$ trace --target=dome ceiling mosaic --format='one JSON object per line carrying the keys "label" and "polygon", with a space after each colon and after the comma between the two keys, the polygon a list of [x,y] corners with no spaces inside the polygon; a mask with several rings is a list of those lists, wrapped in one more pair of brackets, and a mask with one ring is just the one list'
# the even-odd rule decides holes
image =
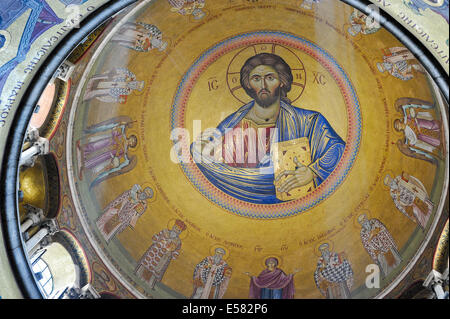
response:
{"label": "dome ceiling mosaic", "polygon": [[[163,298],[264,298],[277,297],[286,298],[371,298],[386,295],[416,261],[416,255],[426,244],[440,217],[446,188],[447,121],[442,99],[424,68],[396,38],[370,18],[340,1],[284,1],[272,6],[268,0],[256,5],[249,1],[198,1],[150,1],[130,8],[105,26],[92,48],[73,64],[70,99],[63,121],[51,144],[59,164],[66,197],[59,223],[70,231],[71,218],[79,218],[90,244],[113,274],[134,297]],[[379,273],[379,282],[370,286],[367,277]]]}

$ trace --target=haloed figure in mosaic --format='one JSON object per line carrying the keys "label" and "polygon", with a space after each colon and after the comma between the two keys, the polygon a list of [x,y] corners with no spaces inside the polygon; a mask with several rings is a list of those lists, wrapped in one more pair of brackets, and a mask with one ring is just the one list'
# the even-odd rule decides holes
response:
{"label": "haloed figure in mosaic", "polygon": [[204,17],[205,13],[202,9],[205,5],[205,0],[168,0],[169,4],[172,6],[171,10],[172,12],[176,12],[182,15],[191,15],[195,18],[194,19],[198,20]]}
{"label": "haloed figure in mosaic", "polygon": [[89,172],[92,180],[90,188],[107,179],[127,172],[134,168],[137,160],[135,156],[129,156],[130,149],[136,148],[138,142],[136,135],[132,134],[128,136],[126,132],[128,128],[132,127],[133,121],[126,116],[122,116],[105,121],[89,127],[83,131],[86,135],[76,142],[77,152],[77,162],[80,181],[84,176],[85,171]]}
{"label": "haloed figure in mosaic", "polygon": [[254,299],[293,299],[295,293],[294,280],[294,276],[300,269],[296,269],[292,274],[287,275],[282,269],[278,268],[279,260],[274,257],[268,257],[265,261],[266,268],[257,276],[253,276],[249,273],[244,273],[250,277],[250,287],[249,298]]}
{"label": "haloed figure in mosaic", "polygon": [[89,79],[84,96],[83,101],[88,101],[94,99],[94,98],[102,102],[109,103],[116,103],[125,104],[129,95],[135,90],[142,91],[145,85],[145,81],[138,81],[135,74],[125,68],[116,68],[108,72],[96,75]]}
{"label": "haloed figure in mosaic", "polygon": [[350,17],[350,21],[351,25],[348,29],[349,34],[353,36],[360,34],[366,35],[374,33],[378,31],[381,27],[374,17],[365,15],[355,8]]}
{"label": "haloed figure in mosaic", "polygon": [[414,56],[410,51],[403,47],[392,47],[385,50],[382,63],[377,63],[377,67],[381,73],[386,71],[393,76],[404,81],[410,80],[414,78],[414,72],[426,73],[425,72],[424,68],[419,64],[417,60]]}
{"label": "haloed figure in mosaic", "polygon": [[144,189],[136,183],[132,188],[124,192],[111,202],[107,206],[103,211],[103,214],[98,218],[96,223],[99,230],[107,242],[108,242],[118,234],[122,232],[128,227],[132,228],[136,225],[138,218],[143,215],[147,208],[147,200],[153,197],[153,191],[149,186]]}
{"label": "haloed figure in mosaic", "polygon": [[422,230],[425,230],[428,221],[431,215],[434,206],[430,199],[426,189],[422,182],[415,177],[404,172],[401,175],[394,178],[387,174],[384,180],[384,184],[390,188],[390,193],[395,205],[400,212],[413,221],[417,223]]}
{"label": "haloed figure in mosaic", "polygon": [[202,260],[195,268],[193,277],[194,283],[194,291],[191,298],[194,299],[221,299],[225,293],[232,273],[232,269],[223,258],[226,252],[223,248],[216,248],[214,256],[209,256]]}
{"label": "haloed figure in mosaic", "polygon": [[396,107],[397,111],[401,112],[402,118],[394,119],[394,129],[398,132],[403,133],[404,138],[397,141],[397,146],[402,153],[408,156],[428,161],[434,163],[441,158],[440,154],[441,144],[441,122],[434,117],[435,115],[434,105],[428,102],[410,98],[399,98],[396,103]]}
{"label": "haloed figure in mosaic", "polygon": [[[316,188],[330,175],[337,165],[345,149],[345,143],[320,113],[292,106],[287,96],[293,81],[293,77],[290,66],[278,55],[267,53],[262,53],[249,58],[242,67],[240,73],[241,86],[253,100],[224,119],[212,135],[203,134],[191,145],[191,153],[197,165],[207,179],[224,192],[238,199],[253,203],[270,204],[282,202],[302,197]],[[210,145],[214,145],[214,155],[210,155]]]}
{"label": "haloed figure in mosaic", "polygon": [[344,252],[336,253],[329,250],[329,243],[324,243],[318,248],[321,253],[321,256],[318,261],[316,270],[314,274],[314,279],[317,286],[321,293],[328,299],[351,299],[351,294],[350,290],[353,284],[353,271],[349,262]]}
{"label": "haloed figure in mosaic", "polygon": [[186,228],[185,223],[180,220],[176,220],[172,229],[165,229],[156,234],[152,238],[152,244],[140,259],[134,272],[152,288],[153,290],[156,283],[161,281],[171,261],[179,256],[182,243],[179,236]]}
{"label": "haloed figure in mosaic", "polygon": [[373,260],[378,266],[383,277],[389,275],[392,270],[399,265],[402,260],[395,242],[391,235],[383,223],[377,219],[373,218],[368,220],[367,215],[363,214],[358,217],[358,221],[361,225],[362,228],[360,234],[363,246]]}
{"label": "haloed figure in mosaic", "polygon": [[126,22],[114,35],[110,41],[119,45],[139,52],[148,52],[155,48],[160,51],[164,51],[167,46],[167,42],[162,41],[162,32],[154,25],[140,22],[134,23],[130,22]]}

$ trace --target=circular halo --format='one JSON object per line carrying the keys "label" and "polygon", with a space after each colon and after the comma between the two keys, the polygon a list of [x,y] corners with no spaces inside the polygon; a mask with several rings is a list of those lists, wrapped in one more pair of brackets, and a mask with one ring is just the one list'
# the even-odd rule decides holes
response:
{"label": "circular halo", "polygon": [[383,63],[384,61],[382,57],[379,57],[372,59],[374,68],[376,69],[377,73],[377,75],[382,76],[380,77],[386,78],[390,76],[389,72],[386,71],[386,70],[383,72],[380,71],[378,67],[378,63]]}
{"label": "circular halo", "polygon": [[389,169],[387,170],[385,170],[382,175],[381,174],[383,180],[382,182],[382,186],[385,188],[389,189],[390,187],[386,185],[385,186],[384,180],[388,174],[393,180],[397,175],[393,170]]}
{"label": "circular halo", "polygon": [[136,96],[140,96],[144,95],[145,92],[147,88],[148,88],[147,83],[145,80],[141,80],[144,82],[144,86],[142,90],[140,91],[139,91],[136,89],[132,91],[132,95]]}
{"label": "circular halo", "polygon": [[367,219],[370,220],[372,214],[370,210],[365,208],[360,210],[359,210],[355,217],[353,219],[353,227],[354,225],[355,229],[360,230],[362,226],[361,225],[358,220],[361,215],[366,215]]}
{"label": "circular halo", "polygon": [[133,129],[127,128],[125,135],[126,139],[130,138],[130,136],[135,135],[136,137],[137,143],[135,147],[133,148],[128,148],[129,151],[134,152],[136,151],[139,146],[140,142],[140,139],[138,131],[134,128]]}
{"label": "circular halo", "polygon": [[165,46],[164,50],[159,50],[158,48],[154,48],[149,51],[153,55],[159,56],[163,55],[167,55],[166,50],[171,47],[173,43],[173,41],[170,37],[166,37],[163,33],[163,36],[161,40],[164,42],[166,42],[166,46]]}
{"label": "circular halo", "polygon": [[329,250],[330,252],[334,251],[334,243],[330,239],[326,239],[322,241],[315,245],[314,249],[314,253],[317,257],[321,257],[322,256],[319,250],[319,247],[324,244],[328,244],[329,246]]}
{"label": "circular halo", "polygon": [[173,41],[171,37],[167,37],[163,35],[162,41],[167,43],[165,49],[161,51],[158,49],[153,50],[155,55],[164,55],[168,54],[165,52],[169,49],[167,48],[171,48],[173,44]]}
{"label": "circular halo", "polygon": [[[171,230],[175,224],[175,222],[177,219],[182,220],[178,218],[172,218],[168,221],[167,225],[167,229]],[[179,236],[180,240],[184,240],[188,236],[189,232],[187,226],[185,230],[181,232]]]}
{"label": "circular halo", "polygon": [[274,258],[278,260],[278,263],[277,268],[281,268],[282,264],[283,264],[283,260],[281,256],[279,255],[271,254],[273,255],[268,255],[266,256],[261,260],[263,268],[267,268],[266,263],[265,265],[266,260],[270,258]]}
{"label": "circular halo", "polygon": [[198,23],[202,21],[204,19],[209,16],[210,12],[209,10],[205,9],[205,7],[200,7],[202,8],[197,8],[194,10],[201,10],[204,14],[199,18],[195,18],[193,14],[189,14],[189,22],[192,23]]}
{"label": "circular halo", "polygon": [[228,249],[224,246],[219,244],[216,244],[210,247],[210,256],[213,256],[215,254],[215,250],[218,248],[220,248],[224,250],[225,251],[225,255],[221,258],[224,260],[225,260],[229,257],[230,253]]}
{"label": "circular halo", "polygon": [[352,27],[352,24],[350,23],[345,23],[343,26],[343,31],[345,34],[349,34],[353,40],[358,41],[363,37],[361,32],[357,32],[359,33],[355,35],[354,36],[349,33],[348,29]]}
{"label": "circular halo", "polygon": [[394,118],[391,122],[391,126],[392,132],[393,133],[395,137],[403,137],[404,135],[403,133],[396,130],[394,124],[396,119],[398,119],[402,120],[404,118],[399,114],[398,116]]}
{"label": "circular halo", "polygon": [[146,182],[142,183],[138,183],[141,187],[143,191],[146,187],[152,188],[153,196],[151,198],[147,198],[146,200],[147,204],[151,203],[155,201],[157,196],[156,193],[155,188],[151,183]]}
{"label": "circular halo", "polygon": [[278,55],[286,61],[290,66],[294,66],[291,68],[293,79],[291,90],[286,94],[292,103],[298,100],[303,93],[306,86],[306,80],[307,74],[303,63],[299,57],[289,48],[280,44],[272,43],[269,42],[250,45],[243,48],[234,55],[227,69],[227,86],[232,96],[242,103],[246,104],[251,101],[251,97],[248,96],[242,87],[240,81],[240,71],[241,67],[246,60],[260,53],[273,53]]}

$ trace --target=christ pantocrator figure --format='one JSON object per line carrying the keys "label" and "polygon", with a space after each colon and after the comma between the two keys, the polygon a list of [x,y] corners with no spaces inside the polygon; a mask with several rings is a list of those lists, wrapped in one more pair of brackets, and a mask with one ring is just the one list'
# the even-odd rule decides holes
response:
{"label": "christ pantocrator figure", "polygon": [[[290,66],[278,55],[266,53],[260,53],[247,60],[240,71],[240,82],[245,91],[253,100],[224,119],[217,127],[216,133],[210,135],[204,134],[191,145],[191,152],[195,162],[207,179],[224,192],[234,197],[251,203],[268,204],[277,203],[301,197],[300,188],[306,188],[302,194],[314,190],[330,175],[337,165],[345,149],[345,143],[320,113],[296,107],[290,104],[287,94],[291,89],[293,78]],[[214,155],[209,159],[210,145],[214,145]],[[207,157],[208,161],[198,160]]]}

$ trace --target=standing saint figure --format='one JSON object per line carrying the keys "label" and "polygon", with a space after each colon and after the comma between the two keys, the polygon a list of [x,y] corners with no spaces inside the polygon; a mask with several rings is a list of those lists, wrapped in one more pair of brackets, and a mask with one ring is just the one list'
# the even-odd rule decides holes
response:
{"label": "standing saint figure", "polygon": [[[406,155],[428,161],[434,163],[439,156],[439,152],[441,144],[441,122],[435,119],[432,114],[433,105],[424,101],[406,98],[408,99],[400,99],[396,103],[396,109],[402,112],[403,118],[394,120],[394,126],[395,130],[404,134],[404,139],[397,142],[399,150]],[[410,101],[409,103],[401,102],[405,100]],[[422,102],[419,104],[412,102]]]}
{"label": "standing saint figure", "polygon": [[226,252],[223,248],[216,248],[214,256],[209,256],[202,260],[195,268],[193,277],[194,283],[194,290],[191,299],[221,299],[225,293],[232,273],[232,268],[222,259]]}
{"label": "standing saint figure", "polygon": [[399,265],[402,260],[395,242],[393,238],[383,223],[377,219],[373,218],[369,220],[365,214],[363,214],[358,217],[358,221],[362,227],[360,234],[363,246],[366,250],[372,259],[378,266],[383,277],[389,275],[392,270]]}
{"label": "standing saint figure", "polygon": [[424,185],[415,177],[402,171],[402,175],[394,178],[387,174],[384,180],[384,184],[390,188],[390,194],[397,209],[410,219],[417,223],[422,230],[424,230],[431,215],[433,207],[434,206],[429,197]]}
{"label": "standing saint figure", "polygon": [[204,17],[205,16],[205,12],[200,9],[204,8],[205,4],[205,0],[168,0],[169,4],[172,6],[171,10],[172,12],[176,12],[182,15],[191,15],[195,18],[194,19],[198,20]]}
{"label": "standing saint figure", "polygon": [[155,25],[139,22],[135,23],[131,22],[127,22],[121,26],[117,32],[112,36],[111,42],[116,43],[124,47],[140,52],[147,52],[155,48],[162,52],[167,46],[167,42],[162,41],[162,33]]}
{"label": "standing saint figure", "polygon": [[171,230],[165,229],[156,234],[152,238],[152,244],[140,259],[134,272],[152,288],[153,290],[156,283],[161,281],[172,259],[176,259],[179,255],[182,243],[179,235],[187,228],[184,222],[180,220],[176,220],[174,225]]}
{"label": "standing saint figure", "polygon": [[299,6],[304,9],[310,10],[312,9],[314,5],[316,5],[320,3],[320,0],[303,0],[302,4]]}
{"label": "standing saint figure", "polygon": [[108,178],[122,174],[129,171],[134,168],[137,160],[135,156],[129,156],[128,153],[130,149],[136,148],[137,144],[137,139],[136,135],[131,135],[127,137],[126,131],[133,123],[129,117],[121,116],[91,126],[83,131],[88,135],[77,141],[76,145],[77,149],[78,170],[80,180],[82,180],[85,169],[91,172],[93,180],[90,187],[94,186]]}
{"label": "standing saint figure", "polygon": [[96,224],[100,232],[108,243],[113,237],[122,232],[128,227],[133,228],[136,224],[138,218],[142,216],[146,210],[147,206],[147,200],[153,197],[153,191],[149,186],[144,189],[136,183],[132,188],[124,192],[111,202],[107,206],[103,211],[103,214],[97,219]]}
{"label": "standing saint figure", "polygon": [[129,95],[135,90],[142,91],[145,85],[145,81],[137,81],[136,75],[127,69],[125,68],[115,68],[109,72],[93,76],[88,82],[83,101],[87,101],[96,98],[96,99],[106,103],[116,103],[125,104]]}
{"label": "standing saint figure", "polygon": [[[299,108],[291,105],[287,95],[291,88],[293,81],[292,69],[279,55],[268,53],[261,53],[249,58],[242,67],[240,73],[240,82],[242,87],[253,100],[225,118],[211,134],[204,133],[191,144],[190,150],[195,163],[206,178],[220,190],[237,199],[256,204],[273,204],[302,197],[302,190],[311,191],[322,183],[335,169],[344,153],[345,143],[328,122],[325,117],[318,112]],[[211,146],[214,154],[210,156]]]}
{"label": "standing saint figure", "polygon": [[374,33],[381,28],[380,24],[376,21],[374,17],[368,16],[361,12],[355,8],[353,12],[350,17],[351,27],[347,28],[350,35],[355,36],[360,33],[366,35]]}
{"label": "standing saint figure", "polygon": [[287,275],[284,271],[277,267],[279,263],[278,259],[274,257],[268,257],[265,261],[266,268],[257,276],[253,276],[248,273],[244,273],[250,277],[250,287],[249,298],[254,299],[293,299],[295,293],[294,280],[293,282],[294,276],[299,270],[295,270],[293,274]]}
{"label": "standing saint figure", "polygon": [[322,294],[324,296],[328,299],[350,299],[351,295],[350,290],[353,284],[353,271],[349,262],[346,258],[346,254],[343,252],[340,253],[330,252],[328,243],[324,243],[319,248],[321,255],[318,260],[317,267],[314,274],[314,278],[316,285]]}
{"label": "standing saint figure", "polygon": [[386,71],[393,76],[399,79],[406,81],[411,79],[414,77],[413,70],[423,73],[426,73],[422,66],[418,63],[414,63],[408,62],[416,60],[414,56],[410,51],[403,47],[391,47],[393,48],[388,48],[384,54],[382,63],[377,63],[377,67],[381,73]]}

